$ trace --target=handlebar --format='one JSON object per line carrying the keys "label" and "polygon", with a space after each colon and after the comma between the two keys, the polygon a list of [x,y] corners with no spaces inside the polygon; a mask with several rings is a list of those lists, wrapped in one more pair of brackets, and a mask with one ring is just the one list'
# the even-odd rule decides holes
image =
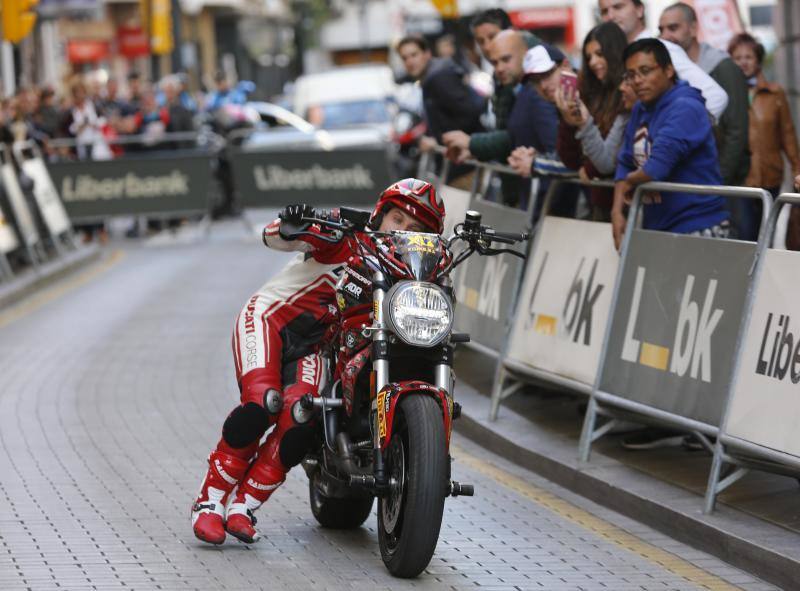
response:
{"label": "handlebar", "polygon": [[518,242],[526,241],[529,237],[529,233],[517,233],[497,232],[490,228],[482,227],[482,234],[493,241],[509,244],[514,244]]}

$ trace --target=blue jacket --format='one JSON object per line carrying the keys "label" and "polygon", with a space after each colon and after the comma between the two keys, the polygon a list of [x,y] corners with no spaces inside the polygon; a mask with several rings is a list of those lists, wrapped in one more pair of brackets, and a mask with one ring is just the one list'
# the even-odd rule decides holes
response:
{"label": "blue jacket", "polygon": [[523,146],[535,148],[538,153],[555,153],[558,124],[558,113],[555,106],[542,98],[530,84],[524,84],[518,92],[507,121],[507,129],[510,135],[513,148]]}
{"label": "blue jacket", "polygon": [[[712,185],[722,185],[718,154],[710,120],[701,93],[684,81],[679,81],[650,107],[637,101],[626,128],[623,144],[618,157],[615,179],[620,180],[639,167],[656,181]],[[660,203],[644,204],[643,228],[681,233],[690,233],[717,225],[728,217],[723,197],[688,193],[662,193]],[[635,147],[637,134],[639,138],[638,162]]]}

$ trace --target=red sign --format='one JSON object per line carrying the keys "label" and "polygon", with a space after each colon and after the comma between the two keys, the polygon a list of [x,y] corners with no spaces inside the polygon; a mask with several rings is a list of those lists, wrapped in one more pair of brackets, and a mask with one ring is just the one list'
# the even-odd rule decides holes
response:
{"label": "red sign", "polygon": [[553,7],[551,8],[530,8],[511,12],[510,17],[514,26],[521,29],[560,27],[565,27],[572,22],[572,7]]}
{"label": "red sign", "polygon": [[102,60],[109,56],[109,42],[100,40],[69,40],[67,43],[67,50],[68,60],[72,63],[90,63]]}
{"label": "red sign", "polygon": [[743,31],[743,27],[736,0],[692,0],[688,3],[693,4],[698,18],[699,40],[704,41],[717,48],[726,50],[728,42],[736,34]]}
{"label": "red sign", "polygon": [[118,29],[117,41],[118,45],[118,53],[123,56],[130,58],[134,58],[149,55],[150,51],[148,37],[145,31],[141,27],[135,26],[120,26]]}
{"label": "red sign", "polygon": [[574,16],[572,7],[543,7],[541,8],[529,8],[517,11],[512,11],[509,15],[515,28],[532,30],[548,28],[564,28],[564,44],[570,49],[574,44]]}

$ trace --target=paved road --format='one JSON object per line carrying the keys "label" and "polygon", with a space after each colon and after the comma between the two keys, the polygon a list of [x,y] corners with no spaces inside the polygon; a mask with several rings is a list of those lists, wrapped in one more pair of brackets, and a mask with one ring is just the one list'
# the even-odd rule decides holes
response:
{"label": "paved road", "polygon": [[46,291],[17,308],[0,311],[0,589],[370,589],[652,589],[772,589],[768,585],[713,558],[594,505],[456,437],[454,478],[476,484],[476,497],[448,500],[442,536],[430,567],[415,581],[392,580],[380,563],[374,514],[361,529],[350,533],[319,529],[308,509],[306,480],[298,469],[261,512],[259,524],[267,538],[252,548],[233,540],[220,547],[208,547],[192,538],[188,510],[204,469],[204,459],[219,436],[221,422],[237,400],[229,344],[233,318],[250,293],[287,259],[266,251],[237,224],[216,225],[209,241],[171,244],[169,240],[112,252],[102,263]]}

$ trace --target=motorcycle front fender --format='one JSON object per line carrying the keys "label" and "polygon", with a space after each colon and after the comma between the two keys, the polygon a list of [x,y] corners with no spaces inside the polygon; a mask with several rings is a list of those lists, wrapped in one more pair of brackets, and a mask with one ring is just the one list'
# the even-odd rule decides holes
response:
{"label": "motorcycle front fender", "polygon": [[381,450],[385,451],[391,441],[395,416],[398,403],[405,397],[413,395],[422,395],[434,398],[439,404],[442,414],[446,439],[446,443],[448,451],[451,436],[454,404],[453,398],[446,390],[438,388],[424,381],[412,380],[387,384],[377,395],[376,399],[377,411],[375,421],[376,432],[378,436]]}

